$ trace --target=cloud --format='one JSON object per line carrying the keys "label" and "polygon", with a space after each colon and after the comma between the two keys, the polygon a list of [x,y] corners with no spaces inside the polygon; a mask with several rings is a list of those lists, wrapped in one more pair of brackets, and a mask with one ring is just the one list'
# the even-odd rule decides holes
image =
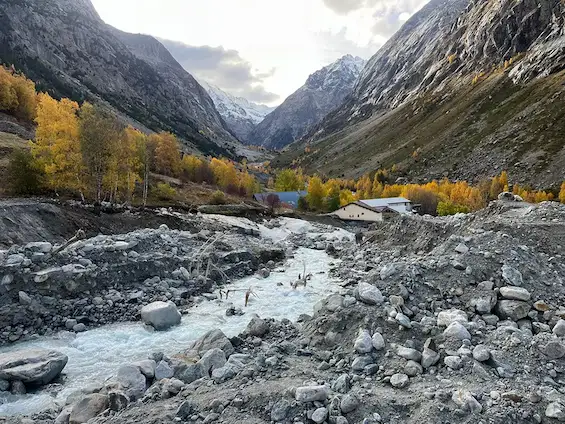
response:
{"label": "cloud", "polygon": [[368,3],[368,0],[323,0],[325,5],[332,10],[337,13],[343,15],[347,14],[354,10],[362,8]]}
{"label": "cloud", "polygon": [[[339,15],[348,15],[362,9],[366,9],[370,10],[375,21],[372,30],[373,34],[384,38],[388,38],[394,34],[414,12],[420,9],[427,1],[425,0],[323,0],[325,5],[334,12]],[[366,13],[366,10],[358,13]]]}
{"label": "cloud", "polygon": [[367,60],[371,58],[379,49],[383,43],[377,41],[373,41],[363,46],[359,45],[347,38],[347,28],[343,27],[339,32],[335,33],[328,31],[322,31],[317,34],[317,41],[323,51],[322,53],[324,62],[330,63],[347,54],[360,57]]}
{"label": "cloud", "polygon": [[206,81],[234,95],[246,98],[251,101],[262,103],[271,103],[279,99],[279,95],[268,91],[263,87],[264,80],[273,76],[276,71],[275,67],[266,72],[260,72],[252,67],[251,63],[242,58],[238,51],[226,49],[222,47],[200,46],[192,46],[179,42],[161,39],[161,41],[179,63],[190,73],[198,79]]}

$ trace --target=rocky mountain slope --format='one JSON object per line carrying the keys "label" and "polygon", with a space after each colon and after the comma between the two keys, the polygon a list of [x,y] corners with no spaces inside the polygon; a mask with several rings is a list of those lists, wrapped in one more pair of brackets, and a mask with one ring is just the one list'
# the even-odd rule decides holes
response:
{"label": "rocky mountain slope", "polygon": [[275,108],[252,102],[244,98],[234,96],[222,90],[216,86],[202,81],[203,86],[211,97],[218,111],[229,127],[242,142],[246,142],[250,134],[253,130],[268,114],[272,112]]}
{"label": "rocky mountain slope", "polygon": [[[565,89],[563,83],[565,64],[565,5],[558,0],[540,2],[529,0],[520,1],[434,0],[413,16],[367,64],[352,95],[344,105],[332,113],[301,142],[292,153],[280,159],[282,164],[298,159],[306,168],[331,174],[356,175],[396,164],[401,165],[413,180],[444,177],[476,179],[506,168],[515,179],[549,186],[564,178],[565,153],[563,149]],[[304,144],[311,144],[312,154],[303,155]]]}
{"label": "rocky mountain slope", "polygon": [[365,62],[362,58],[346,55],[330,65],[325,67],[311,75],[303,86],[290,96],[273,112],[266,117],[249,136],[249,144],[259,145],[274,149],[280,149],[305,135],[311,127],[321,121],[324,116],[341,104],[350,93],[360,74]]}
{"label": "rocky mountain slope", "polygon": [[186,142],[187,148],[197,149],[205,153],[233,156],[232,149],[237,142],[216,110],[210,97],[194,78],[184,70],[158,41],[149,36],[129,34],[117,30],[105,24],[100,18],[89,0],[56,0],[47,2],[0,0],[0,60],[5,63],[12,63],[30,78],[38,82],[39,88],[47,91],[58,97],[65,96],[79,101],[86,100],[105,103],[137,127],[174,132]]}

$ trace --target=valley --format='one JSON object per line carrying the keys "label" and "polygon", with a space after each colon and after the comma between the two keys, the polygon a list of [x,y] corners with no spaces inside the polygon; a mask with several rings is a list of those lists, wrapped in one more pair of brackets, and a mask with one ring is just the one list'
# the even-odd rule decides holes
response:
{"label": "valley", "polygon": [[262,1],[252,6],[220,0],[181,2],[82,0],[0,0],[0,424],[212,424],[421,424],[556,424],[565,421],[565,5],[562,0],[433,0],[422,2],[292,2]]}

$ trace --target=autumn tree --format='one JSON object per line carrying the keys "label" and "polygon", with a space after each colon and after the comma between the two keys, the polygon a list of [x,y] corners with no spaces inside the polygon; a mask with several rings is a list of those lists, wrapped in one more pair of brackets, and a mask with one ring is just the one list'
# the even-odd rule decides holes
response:
{"label": "autumn tree", "polygon": [[324,186],[324,190],[326,195],[324,202],[324,209],[329,212],[332,212],[340,208],[340,195],[341,187],[338,181],[334,179],[331,179],[326,182]]}
{"label": "autumn tree", "polygon": [[359,200],[360,199],[368,199],[372,198],[373,194],[373,184],[371,180],[369,175],[365,175],[358,180],[356,187]]}
{"label": "autumn tree", "polygon": [[135,184],[139,181],[143,181],[145,187],[145,182],[148,178],[148,174],[150,158],[148,158],[146,135],[130,126],[125,128],[115,144],[110,167],[109,176],[110,190],[114,192],[114,198],[121,194],[124,200],[131,201],[135,188]]}
{"label": "autumn tree", "polygon": [[87,173],[90,184],[96,203],[99,204],[102,200],[104,178],[111,169],[112,163],[112,155],[116,150],[115,146],[119,141],[122,129],[116,118],[105,111],[99,106],[95,106],[88,103],[84,103],[80,110],[79,121],[80,146],[83,160]]}
{"label": "autumn tree", "polygon": [[559,201],[563,204],[565,204],[565,181],[564,181],[561,186],[559,194]]}
{"label": "autumn tree", "polygon": [[166,132],[159,132],[161,133],[149,135],[149,142],[154,153],[154,162],[153,164],[155,172],[169,176],[179,176],[181,169],[180,146],[178,140],[173,134]]}
{"label": "autumn tree", "polygon": [[325,195],[324,184],[323,186],[322,180],[317,176],[313,176],[315,177],[310,178],[307,191],[308,191],[306,198],[311,209],[318,211],[322,209],[324,201]]}
{"label": "autumn tree", "polygon": [[284,169],[278,172],[275,179],[275,189],[282,192],[293,191],[300,191],[304,189],[304,178],[301,170]]}
{"label": "autumn tree", "polygon": [[35,142],[31,144],[31,152],[41,170],[45,173],[47,187],[57,192],[61,190],[76,191],[82,192],[84,185],[84,173],[81,146],[79,140],[79,125],[77,116],[78,104],[68,99],[56,100],[46,94],[40,94],[35,122],[37,125]]}
{"label": "autumn tree", "polygon": [[213,158],[210,162],[210,168],[214,175],[216,185],[225,190],[233,194],[237,194],[239,186],[238,174],[233,162],[226,159],[221,159]]}
{"label": "autumn tree", "polygon": [[24,76],[13,72],[0,65],[0,111],[4,111],[24,120],[31,121],[35,118],[36,114],[37,102],[35,83]]}
{"label": "autumn tree", "polygon": [[342,190],[340,193],[340,207],[342,207],[354,202],[357,200],[353,194],[350,190]]}

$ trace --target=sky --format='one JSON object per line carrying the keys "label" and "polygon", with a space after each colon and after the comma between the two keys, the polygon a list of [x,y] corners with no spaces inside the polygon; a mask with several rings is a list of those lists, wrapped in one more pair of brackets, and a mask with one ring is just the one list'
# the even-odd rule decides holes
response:
{"label": "sky", "polygon": [[254,102],[275,106],[304,84],[310,74],[349,53],[368,60],[408,18],[425,4],[428,0],[92,0],[102,19],[109,24],[127,32],[149,34],[162,40],[171,40],[165,44],[180,63],[199,80],[207,81],[234,95],[243,97]]}

